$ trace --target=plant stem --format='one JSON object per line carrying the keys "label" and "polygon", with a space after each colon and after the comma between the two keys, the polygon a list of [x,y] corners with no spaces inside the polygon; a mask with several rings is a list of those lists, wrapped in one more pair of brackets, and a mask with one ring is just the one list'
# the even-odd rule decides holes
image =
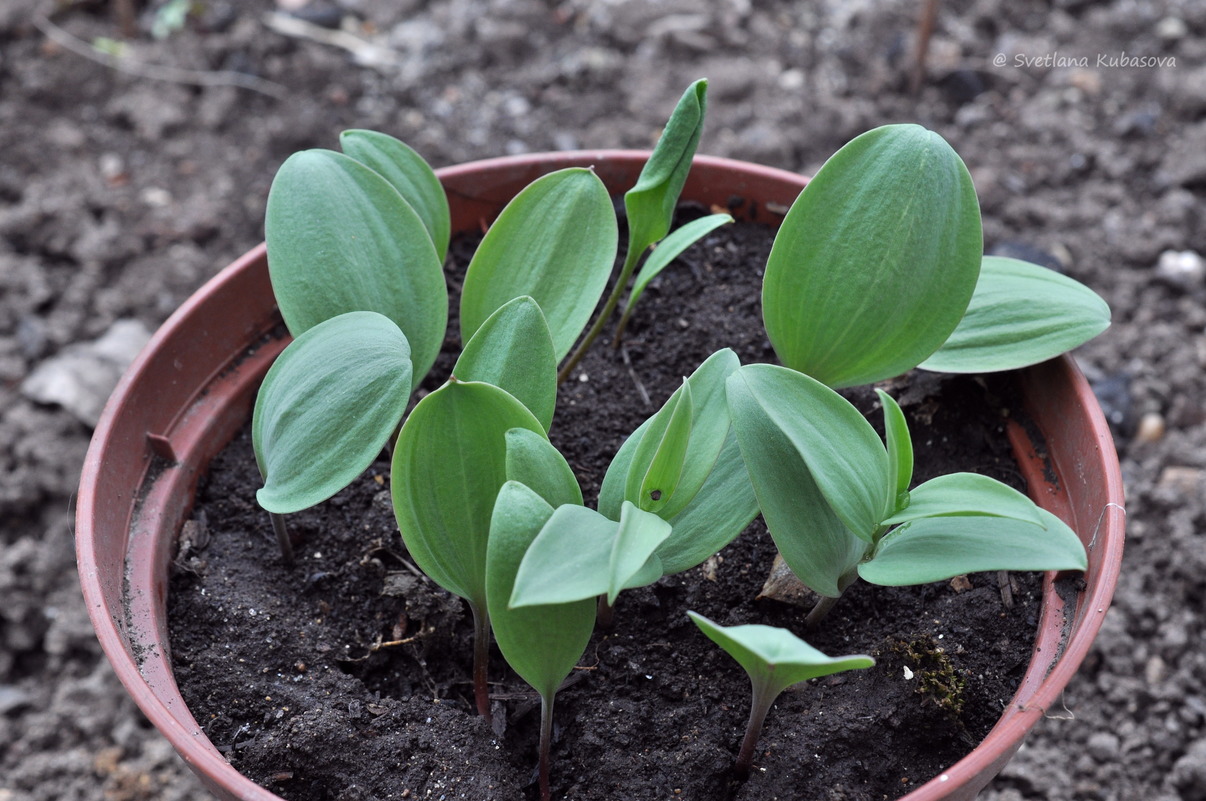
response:
{"label": "plant stem", "polygon": [[596,615],[596,623],[599,628],[607,630],[614,628],[614,605],[608,603],[606,595],[598,596]]}
{"label": "plant stem", "polygon": [[475,699],[478,712],[488,723],[492,723],[488,686],[488,666],[490,631],[489,617],[483,605],[470,602],[474,624],[474,645],[473,676]]}
{"label": "plant stem", "polygon": [[547,696],[541,695],[541,723],[539,753],[539,785],[541,801],[550,801],[551,797],[549,782],[550,756],[553,725],[553,712],[555,697],[555,692]]}
{"label": "plant stem", "polygon": [[295,558],[294,552],[284,515],[270,512],[269,514],[272,525],[281,553],[282,559],[286,566],[290,567],[294,564]]}
{"label": "plant stem", "polygon": [[776,695],[760,689],[755,685],[752,700],[751,711],[746,730],[734,767],[734,771],[738,778],[743,780],[748,777],[751,768],[754,751],[767,715]]}
{"label": "plant stem", "polygon": [[820,600],[816,603],[805,619],[805,628],[810,631],[814,629],[823,621],[840,597],[821,596]]}
{"label": "plant stem", "polygon": [[630,247],[620,274],[602,310],[596,318],[591,328],[562,366],[558,374],[558,385],[562,384],[577,365],[598,336],[613,313],[621,295],[628,283],[643,249]]}

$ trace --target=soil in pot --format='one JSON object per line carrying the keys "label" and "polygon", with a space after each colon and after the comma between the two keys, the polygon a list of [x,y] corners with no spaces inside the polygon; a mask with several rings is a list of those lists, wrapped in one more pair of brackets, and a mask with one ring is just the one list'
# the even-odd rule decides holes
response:
{"label": "soil in pot", "polygon": [[[475,714],[470,679],[471,619],[461,602],[416,573],[406,558],[389,503],[388,463],[380,460],[355,484],[318,508],[290,517],[299,542],[297,566],[286,570],[277,555],[266,515],[254,502],[259,478],[246,429],[215,461],[180,543],[168,600],[173,667],[184,698],[209,737],[239,770],[286,799],[534,798],[539,699],[496,655],[491,669],[494,727]],[[552,780],[554,797],[578,799],[883,799],[901,796],[959,759],[992,728],[1026,668],[1038,616],[1039,576],[1013,574],[1004,593],[995,574],[900,590],[855,584],[808,641],[828,654],[870,653],[877,667],[804,683],[779,697],[762,735],[751,778],[735,783],[730,769],[749,709],[749,683],[742,670],[686,618],[689,608],[726,625],[756,621],[802,631],[803,608],[758,597],[776,550],[759,520],[739,539],[701,567],[620,596],[614,630],[597,632],[557,700]],[[620,352],[597,346],[563,388],[551,437],[573,466],[590,504],[619,443],[711,352],[728,345],[747,363],[775,358],[760,326],[760,270],[771,240],[766,228],[738,223],[697,245],[647,292]],[[1018,485],[1002,421],[1017,408],[1008,379],[937,378],[921,373],[893,390],[911,420],[920,481],[939,473],[971,469]],[[433,375],[445,377],[456,349],[453,344]],[[870,393],[852,396],[876,420]]]}

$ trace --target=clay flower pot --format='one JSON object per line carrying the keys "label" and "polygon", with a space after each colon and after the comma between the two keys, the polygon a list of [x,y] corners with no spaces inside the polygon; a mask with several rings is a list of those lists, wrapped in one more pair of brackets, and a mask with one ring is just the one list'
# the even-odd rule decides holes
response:
{"label": "clay flower pot", "polygon": [[[198,481],[211,459],[247,420],[260,379],[287,342],[269,283],[265,251],[261,245],[225,269],[190,298],[160,329],[120,383],[99,421],[83,470],[77,512],[78,565],[85,599],[101,645],[123,684],[145,714],[214,793],[222,799],[278,799],[237,772],[208,739],[184,703],[171,673],[166,616],[167,572]],[[1117,458],[1106,422],[1083,376],[1069,357],[1063,357],[1020,372],[1027,408],[1041,436],[1037,441],[1017,423],[1009,432],[1020,465],[1036,501],[1065,520],[1080,534],[1089,551],[1089,568],[1079,593],[1061,595],[1051,574],[1044,583],[1043,609],[1032,660],[1014,698],[991,733],[965,758],[905,797],[908,801],[973,798],[1017,750],[1026,732],[1052,707],[1086,655],[1113,594],[1123,547],[1122,483]],[[545,173],[568,166],[592,166],[613,193],[631,187],[649,154],[623,151],[591,151],[486,160],[438,171],[451,201],[453,231],[478,229],[526,184]],[[684,190],[683,199],[728,209],[737,217],[776,224],[806,183],[798,175],[722,159],[699,157]]]}

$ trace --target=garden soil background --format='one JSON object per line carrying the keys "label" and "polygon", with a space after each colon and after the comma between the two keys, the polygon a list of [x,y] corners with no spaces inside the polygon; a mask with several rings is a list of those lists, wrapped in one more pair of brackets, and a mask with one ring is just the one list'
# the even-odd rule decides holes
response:
{"label": "garden soil background", "polygon": [[385,129],[414,146],[436,166],[517,152],[573,148],[649,147],[685,85],[700,76],[711,80],[709,116],[700,151],[811,173],[846,140],[879,123],[917,121],[942,133],[969,164],[981,197],[988,249],[1054,263],[1099,291],[1114,308],[1114,327],[1077,353],[1114,422],[1128,493],[1128,548],[1116,600],[1093,652],[1062,700],[982,797],[993,800],[1206,799],[1206,654],[1201,647],[1206,601],[1206,280],[1200,255],[1206,249],[1206,3],[948,0],[941,6],[921,91],[907,91],[919,2],[624,0],[349,0],[308,4],[305,25],[284,17],[271,0],[193,2],[194,13],[173,27],[170,2],[135,3],[134,30],[122,31],[114,3],[7,0],[0,5],[0,799],[181,799],[204,797],[199,784],[126,698],[95,643],[78,588],[72,542],[73,493],[99,408],[133,350],[200,284],[261,239],[265,197],[275,168],[297,148],[334,146],[344,127]]}

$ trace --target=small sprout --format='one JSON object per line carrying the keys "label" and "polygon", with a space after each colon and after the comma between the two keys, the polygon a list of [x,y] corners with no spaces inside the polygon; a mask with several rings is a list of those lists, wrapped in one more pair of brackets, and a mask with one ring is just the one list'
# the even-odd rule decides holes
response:
{"label": "small sprout", "polygon": [[721,226],[735,221],[731,215],[723,213],[717,213],[695,220],[684,225],[670,234],[653,248],[635,279],[620,320],[617,326],[613,344],[619,345],[631,315],[649,283],[687,249],[705,236]]}
{"label": "small sprout", "polygon": [[796,683],[848,670],[869,668],[875,664],[874,658],[864,655],[827,656],[785,629],[763,625],[753,624],[724,627],[690,610],[688,615],[705,634],[738,662],[749,676],[752,688],[751,713],[734,768],[740,778],[748,777],[756,744],[766,716],[775,699],[786,689]]}

